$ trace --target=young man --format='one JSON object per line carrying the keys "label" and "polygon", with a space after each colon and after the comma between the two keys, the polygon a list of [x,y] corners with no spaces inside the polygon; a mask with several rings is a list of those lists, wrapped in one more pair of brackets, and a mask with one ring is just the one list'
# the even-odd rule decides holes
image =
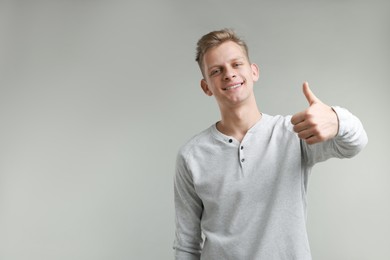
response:
{"label": "young man", "polygon": [[328,159],[332,157],[349,158],[357,154],[367,143],[367,136],[359,120],[345,109],[338,107],[331,107],[321,102],[311,91],[307,83],[303,83],[303,92],[309,104],[308,109],[292,116],[272,116],[259,112],[252,87],[259,77],[259,67],[249,61],[247,45],[236,36],[232,30],[211,31],[198,41],[196,58],[203,76],[201,87],[206,95],[215,97],[221,113],[221,120],[194,137],[182,147],[178,153],[174,186],[176,217],[176,235],[174,246],[176,259],[244,260],[265,259],[307,260],[311,258],[306,228],[306,202],[307,184],[310,171],[314,164]]}

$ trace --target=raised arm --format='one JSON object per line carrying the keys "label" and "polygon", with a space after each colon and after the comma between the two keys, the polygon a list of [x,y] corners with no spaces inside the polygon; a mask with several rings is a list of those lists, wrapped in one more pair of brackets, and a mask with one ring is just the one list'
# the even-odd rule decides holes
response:
{"label": "raised arm", "polygon": [[307,109],[292,116],[291,121],[294,126],[294,130],[302,140],[309,144],[313,144],[331,139],[337,135],[338,131],[339,124],[337,116],[334,110],[329,106],[320,101],[313,93],[310,89],[308,84],[306,81],[303,85],[303,92],[310,106]]}
{"label": "raised arm", "polygon": [[328,159],[332,157],[343,158],[349,158],[360,152],[368,142],[367,135],[360,120],[346,109],[334,106],[334,107],[329,106],[320,101],[312,92],[309,87],[307,81],[303,85],[303,92],[310,105],[307,109],[292,116],[291,123],[294,125],[293,129],[304,142],[304,150],[308,151],[308,163],[311,164]]}

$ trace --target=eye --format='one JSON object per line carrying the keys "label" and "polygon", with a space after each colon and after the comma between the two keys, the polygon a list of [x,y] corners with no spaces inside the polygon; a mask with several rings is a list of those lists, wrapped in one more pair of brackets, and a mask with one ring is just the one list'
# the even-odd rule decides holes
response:
{"label": "eye", "polygon": [[242,63],[234,63],[233,67],[234,65],[234,67],[238,67],[242,65]]}
{"label": "eye", "polygon": [[210,76],[213,76],[221,72],[221,70],[219,69],[215,69],[210,72]]}

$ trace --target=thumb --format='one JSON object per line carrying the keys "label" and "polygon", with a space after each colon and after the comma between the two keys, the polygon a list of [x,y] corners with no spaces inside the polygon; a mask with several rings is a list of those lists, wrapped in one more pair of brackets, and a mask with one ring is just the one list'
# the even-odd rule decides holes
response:
{"label": "thumb", "polygon": [[309,86],[308,82],[304,82],[303,85],[303,92],[310,106],[311,105],[315,103],[320,102],[320,101],[314,94],[311,90]]}

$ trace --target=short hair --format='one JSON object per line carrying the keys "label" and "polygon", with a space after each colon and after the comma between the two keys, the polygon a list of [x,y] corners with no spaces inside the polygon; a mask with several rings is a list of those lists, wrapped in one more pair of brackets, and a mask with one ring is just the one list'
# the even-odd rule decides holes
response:
{"label": "short hair", "polygon": [[207,34],[201,37],[197,43],[196,54],[196,60],[198,64],[203,75],[204,75],[203,68],[203,59],[206,52],[212,48],[217,47],[223,43],[229,41],[231,41],[239,45],[243,49],[249,62],[249,56],[247,44],[235,33],[233,29],[221,29],[223,30],[218,30],[210,32]]}

